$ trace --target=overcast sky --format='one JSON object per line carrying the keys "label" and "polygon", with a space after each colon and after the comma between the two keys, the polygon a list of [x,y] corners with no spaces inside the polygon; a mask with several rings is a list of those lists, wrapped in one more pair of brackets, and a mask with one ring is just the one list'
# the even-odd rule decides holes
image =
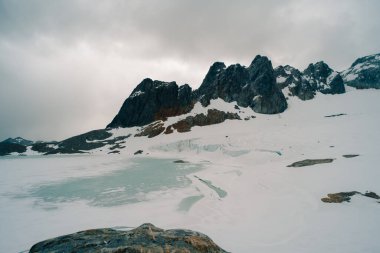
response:
{"label": "overcast sky", "polygon": [[380,52],[380,0],[318,0],[239,1],[203,0],[140,1],[72,0],[52,1],[40,0],[0,1],[0,139],[19,136],[35,140],[59,140],[94,129],[103,128],[110,122],[134,87],[145,77],[166,81],[176,81],[180,84],[187,83],[195,89],[199,86],[209,67],[215,61],[222,61],[228,64],[239,63],[248,66],[256,54],[267,55],[275,66],[289,64],[303,70],[309,63],[323,60],[336,70],[344,70],[358,57]]}

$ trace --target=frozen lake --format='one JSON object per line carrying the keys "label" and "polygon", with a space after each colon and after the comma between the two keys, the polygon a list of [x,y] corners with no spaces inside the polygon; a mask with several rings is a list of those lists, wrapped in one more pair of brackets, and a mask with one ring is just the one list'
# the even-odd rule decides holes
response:
{"label": "frozen lake", "polygon": [[[116,213],[129,205],[141,202],[157,201],[166,199],[175,192],[190,186],[191,182],[187,175],[201,170],[202,166],[198,164],[184,163],[174,163],[174,159],[139,158],[121,159],[114,156],[66,156],[52,157],[31,157],[1,158],[0,165],[2,176],[0,180],[0,211],[1,223],[0,252],[14,252],[28,249],[34,243],[33,238],[44,239],[42,235],[50,236],[62,234],[63,227],[70,228],[67,232],[75,232],[71,229],[86,229],[86,226],[93,227],[112,224],[116,226],[129,225],[110,221],[110,217],[120,217]],[[193,201],[193,196],[178,200],[179,204],[178,209],[184,208],[189,209]],[[93,213],[100,213],[95,221],[86,222]],[[109,216],[106,221],[102,220],[105,216]]]}

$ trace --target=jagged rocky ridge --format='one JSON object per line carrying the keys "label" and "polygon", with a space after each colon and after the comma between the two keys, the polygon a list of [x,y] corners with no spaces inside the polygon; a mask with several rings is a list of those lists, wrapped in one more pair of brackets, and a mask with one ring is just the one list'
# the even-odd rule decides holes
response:
{"label": "jagged rocky ridge", "polygon": [[192,109],[194,104],[199,101],[205,106],[209,104],[211,99],[221,98],[227,102],[231,102],[236,101],[239,106],[246,107],[250,107],[257,113],[273,114],[283,112],[287,107],[287,103],[285,98],[281,91],[277,86],[272,65],[267,57],[260,56],[256,56],[249,67],[245,67],[238,64],[232,65],[227,68],[223,63],[218,62],[213,64],[198,90],[192,92],[191,88],[186,84],[180,87],[174,82],[169,83],[147,79],[143,80],[133,91],[131,95],[124,102],[119,112],[107,127],[125,127],[142,126],[157,120],[163,120],[168,117],[180,115],[188,112]]}
{"label": "jagged rocky ridge", "polygon": [[340,94],[345,92],[345,88],[343,80],[340,74],[332,69],[325,63],[321,61],[314,64],[310,64],[302,73],[297,69],[289,65],[276,67],[275,71],[276,81],[279,88],[282,89],[288,88],[288,94],[284,95],[296,96],[303,100],[308,100],[314,98],[316,92],[320,92],[324,94]]}
{"label": "jagged rocky ridge", "polygon": [[347,85],[360,89],[364,89],[371,88],[380,89],[380,54],[376,54],[357,59],[351,66],[351,67],[341,73],[344,80]]}
{"label": "jagged rocky ridge", "polygon": [[0,143],[0,156],[18,153],[23,154],[29,150],[44,154],[61,154],[84,153],[110,144],[109,153],[118,153],[120,149],[125,148],[123,144],[129,136],[112,137],[111,128],[140,126],[144,127],[134,136],[144,136],[153,137],[163,133],[170,134],[175,130],[179,132],[189,131],[194,126],[202,126],[220,123],[227,119],[240,119],[238,115],[218,113],[204,115],[204,114],[189,116],[165,128],[163,122],[169,117],[182,115],[190,112],[198,101],[205,107],[209,105],[211,100],[220,98],[227,102],[236,102],[240,107],[251,108],[254,112],[268,114],[280,113],[287,108],[286,96],[296,96],[303,100],[310,100],[319,92],[325,94],[339,94],[345,92],[345,85],[360,88],[373,88],[380,89],[380,54],[375,54],[357,59],[348,69],[342,72],[335,71],[322,61],[309,65],[303,72],[289,65],[276,67],[274,70],[269,59],[263,56],[257,56],[247,68],[237,63],[228,67],[223,62],[216,62],[210,68],[199,88],[193,92],[189,85],[178,86],[176,82],[170,82],[154,81],[148,78],[143,80],[133,91],[123,104],[120,110],[106,129],[95,130],[58,142],[32,142],[20,138],[8,139]]}

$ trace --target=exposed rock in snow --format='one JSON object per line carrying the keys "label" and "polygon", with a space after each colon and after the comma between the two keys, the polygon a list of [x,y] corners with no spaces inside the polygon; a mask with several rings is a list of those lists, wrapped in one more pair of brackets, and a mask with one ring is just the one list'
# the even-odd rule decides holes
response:
{"label": "exposed rock in snow", "polygon": [[275,73],[277,80],[277,85],[282,89],[288,87],[289,89],[290,95],[299,97],[300,99],[305,100],[312,99],[317,91],[326,94],[339,94],[345,92],[343,81],[341,77],[338,72],[333,71],[326,63],[322,62],[317,62],[317,63],[309,65],[302,73],[295,68],[288,65],[284,66],[280,66],[275,69]]}
{"label": "exposed rock in snow", "polygon": [[363,194],[357,191],[352,191],[350,192],[343,192],[327,194],[327,197],[321,199],[322,202],[329,203],[335,203],[350,202],[352,197],[355,195],[363,196],[375,199],[380,199],[380,196],[373,192],[367,192]]}
{"label": "exposed rock in snow", "polygon": [[144,224],[137,228],[129,231],[123,231],[105,228],[103,229],[95,229],[83,231],[43,241],[36,244],[30,249],[29,253],[56,252],[68,253],[71,252],[79,252],[83,253],[98,252],[116,253],[127,252],[174,252],[215,253],[222,253],[226,252],[217,245],[207,236],[201,233],[189,230],[177,229],[169,230],[165,230],[158,228],[151,224]]}
{"label": "exposed rock in snow", "polygon": [[[215,63],[211,66],[209,71],[198,90],[194,91],[194,97],[198,100],[205,106],[209,104],[211,99],[221,98],[227,102],[236,101],[239,106],[246,107],[251,107],[255,112],[267,114],[273,114],[282,112],[288,107],[285,98],[276,85],[276,81],[270,60],[266,57],[257,55],[248,68],[239,64],[231,65],[227,69],[223,63]],[[259,99],[252,100],[255,96]]]}
{"label": "exposed rock in snow", "polygon": [[319,164],[328,163],[332,163],[334,159],[329,158],[327,159],[308,159],[296,162],[289,165],[286,167],[301,167],[314,165]]}
{"label": "exposed rock in snow", "polygon": [[351,66],[351,67],[341,73],[342,76],[346,85],[361,89],[369,88],[373,88],[380,89],[380,54],[376,54],[374,55],[367,56],[357,59]]}

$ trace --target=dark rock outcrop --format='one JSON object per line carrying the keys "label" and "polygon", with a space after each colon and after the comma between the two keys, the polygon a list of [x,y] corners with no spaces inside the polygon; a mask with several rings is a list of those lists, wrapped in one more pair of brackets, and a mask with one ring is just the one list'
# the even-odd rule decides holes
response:
{"label": "dark rock outcrop", "polygon": [[228,119],[234,120],[235,119],[240,120],[239,114],[221,111],[214,109],[209,109],[206,116],[204,113],[193,116],[189,116],[184,119],[177,122],[172,125],[168,126],[165,132],[167,134],[174,132],[170,129],[175,129],[179,132],[186,132],[190,131],[192,127],[197,126],[203,126],[217,124],[221,123]]}
{"label": "dark rock outcrop", "polygon": [[277,85],[280,89],[289,88],[289,93],[291,93],[286,95],[296,96],[303,100],[308,100],[314,98],[316,92],[320,92],[324,94],[340,94],[345,92],[343,80],[339,73],[334,71],[325,63],[321,61],[314,64],[310,64],[302,73],[295,68],[288,65],[284,66],[280,66],[275,69],[275,73]]}
{"label": "dark rock outcrop", "polygon": [[144,224],[137,228],[129,231],[122,231],[111,229],[94,229],[80,232],[59,237],[40,242],[36,244],[30,249],[29,253],[55,252],[68,253],[85,253],[96,252],[119,253],[147,253],[166,252],[189,253],[224,253],[226,252],[217,245],[207,236],[201,233],[188,230],[175,229],[171,230],[165,230],[158,228],[151,224]]}
{"label": "dark rock outcrop", "polygon": [[183,114],[189,112],[193,107],[191,95],[193,90],[186,84],[180,87],[174,82],[168,82],[154,81],[150,79],[144,79],[133,91],[131,95],[124,102],[119,112],[107,127],[113,128],[120,127],[125,127],[142,126],[158,120],[166,120],[166,118]]}
{"label": "dark rock outcrop", "polygon": [[297,69],[288,65],[284,66],[280,66],[275,69],[275,74],[276,78],[277,86],[281,89],[288,87],[290,94],[285,94],[287,95],[296,96],[303,100],[308,100],[314,98],[316,91],[312,87],[309,82],[306,82],[302,77],[302,73]]}
{"label": "dark rock outcrop", "polygon": [[209,70],[199,89],[194,92],[194,98],[202,103],[203,106],[207,106],[211,99],[220,98],[227,102],[231,102],[236,101],[239,106],[246,107],[251,107],[255,112],[267,114],[273,114],[283,112],[287,107],[287,103],[285,98],[280,90],[276,85],[274,73],[272,65],[269,58],[257,55],[248,68],[238,64],[232,65],[227,68],[223,63],[217,62],[212,65]]}
{"label": "dark rock outcrop", "polygon": [[157,121],[143,128],[139,133],[135,135],[137,137],[146,136],[149,138],[155,137],[156,136],[160,134],[165,130],[164,123],[161,121]]}
{"label": "dark rock outcrop", "polygon": [[19,144],[8,142],[0,142],[0,156],[3,156],[8,155],[12,153],[22,153],[26,152],[26,146]]}
{"label": "dark rock outcrop", "polygon": [[350,192],[345,192],[333,193],[327,194],[327,197],[322,198],[321,201],[327,203],[335,203],[350,202],[352,197],[355,195],[360,195],[365,197],[372,198],[378,200],[380,199],[380,195],[379,197],[376,193],[367,191],[365,194],[364,192],[364,194],[357,191],[352,191]]}
{"label": "dark rock outcrop", "polygon": [[301,167],[314,165],[319,164],[327,163],[331,163],[335,160],[333,159],[327,158],[329,159],[308,159],[292,163],[286,167]]}
{"label": "dark rock outcrop", "polygon": [[380,54],[373,55],[367,56],[357,59],[351,66],[351,67],[341,73],[344,81],[346,85],[354,87],[360,89],[364,89],[371,88],[380,89]]}

